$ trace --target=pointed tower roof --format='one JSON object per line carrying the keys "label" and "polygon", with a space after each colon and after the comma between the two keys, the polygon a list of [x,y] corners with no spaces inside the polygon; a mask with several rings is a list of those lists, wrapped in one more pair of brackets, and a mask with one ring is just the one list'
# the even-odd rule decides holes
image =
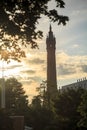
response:
{"label": "pointed tower roof", "polygon": [[53,39],[51,38],[55,37],[53,36],[52,27],[50,23],[49,30],[49,38]]}
{"label": "pointed tower roof", "polygon": [[52,28],[50,23],[50,29],[49,27],[50,32],[52,32]]}
{"label": "pointed tower roof", "polygon": [[55,37],[53,33],[51,23],[49,26],[49,31],[48,35],[46,39],[47,48],[51,48],[50,47],[54,49],[56,49],[56,41]]}

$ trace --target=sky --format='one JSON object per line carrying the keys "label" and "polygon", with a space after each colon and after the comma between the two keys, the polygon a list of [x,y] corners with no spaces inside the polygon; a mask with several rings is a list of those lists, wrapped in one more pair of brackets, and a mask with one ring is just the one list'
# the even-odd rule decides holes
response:
{"label": "sky", "polygon": [[[69,17],[69,22],[65,25],[67,26],[59,25],[58,27],[57,23],[51,23],[53,33],[56,39],[56,61],[57,79],[57,83],[58,87],[59,87],[76,82],[78,79],[82,79],[87,76],[87,45],[86,47],[87,41],[87,0],[64,0],[66,4],[64,9],[58,9],[59,14],[61,15],[65,15]],[[6,77],[15,77],[22,83],[27,95],[29,96],[29,99],[37,94],[36,89],[36,88],[40,86],[41,82],[44,80],[46,80],[47,62],[46,42],[46,38],[48,34],[49,31],[50,21],[47,17],[41,16],[43,17],[39,20],[39,24],[37,25],[38,29],[43,31],[43,39],[39,40],[37,40],[39,46],[39,50],[35,49],[36,50],[32,50],[29,48],[26,49],[26,58],[22,59],[22,62],[20,63],[13,61],[11,63],[7,64],[6,62],[2,63],[0,61],[0,78],[3,74],[5,78]],[[54,0],[50,3],[49,4],[49,8],[55,8]]]}

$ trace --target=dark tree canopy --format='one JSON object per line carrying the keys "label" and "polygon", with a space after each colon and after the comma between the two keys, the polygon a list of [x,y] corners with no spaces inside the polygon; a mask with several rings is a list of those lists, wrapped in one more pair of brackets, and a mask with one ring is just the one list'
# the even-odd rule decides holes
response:
{"label": "dark tree canopy", "polygon": [[[27,113],[28,107],[28,97],[25,92],[21,83],[16,79],[12,77],[13,78],[6,79],[4,83],[5,83],[5,102],[6,108],[5,108],[8,114],[11,115],[23,115]],[[0,102],[1,100],[1,92],[0,94]],[[1,87],[0,85],[0,89],[1,91]],[[1,80],[0,82],[1,84]],[[0,106],[1,108],[1,104]]]}
{"label": "dark tree canopy", "polygon": [[[22,50],[21,49],[19,44],[21,43],[21,45],[31,45],[31,48],[35,48],[38,47],[37,42],[36,44],[36,39],[38,38],[42,38],[43,34],[42,31],[38,30],[37,29],[37,24],[39,24],[38,21],[41,17],[41,15],[45,15],[46,16],[53,22],[57,22],[58,24],[58,25],[62,23],[64,25],[66,25],[66,22],[69,20],[67,16],[65,16],[59,15],[56,9],[49,10],[48,7],[48,2],[52,0],[1,0],[0,3],[0,44],[0,50],[4,48],[5,48],[8,50],[10,50],[9,56],[6,58],[9,59],[11,58],[16,60],[16,57],[20,58],[25,56]],[[56,8],[64,8],[65,6],[65,2],[64,4],[63,0],[55,0],[56,4]],[[14,52],[15,54],[12,53]]]}
{"label": "dark tree canopy", "polygon": [[82,101],[79,106],[78,109],[79,113],[80,111],[81,118],[79,122],[78,121],[78,126],[81,127],[85,127],[87,130],[87,89],[82,95]]}

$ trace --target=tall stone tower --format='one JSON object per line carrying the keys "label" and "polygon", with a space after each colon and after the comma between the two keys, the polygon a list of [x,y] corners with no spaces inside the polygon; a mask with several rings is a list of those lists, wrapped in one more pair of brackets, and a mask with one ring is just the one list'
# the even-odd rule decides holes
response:
{"label": "tall stone tower", "polygon": [[57,83],[56,68],[56,59],[55,54],[56,44],[56,40],[53,34],[51,24],[50,26],[48,35],[46,39],[47,54],[47,91],[51,97],[53,95],[57,92]]}

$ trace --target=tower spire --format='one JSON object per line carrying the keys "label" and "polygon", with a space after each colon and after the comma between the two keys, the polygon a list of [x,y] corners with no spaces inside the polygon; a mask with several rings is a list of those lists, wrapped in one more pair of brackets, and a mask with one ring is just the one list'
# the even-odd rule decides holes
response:
{"label": "tower spire", "polygon": [[53,32],[52,31],[52,27],[50,23],[49,30],[49,37],[50,39],[54,39]]}
{"label": "tower spire", "polygon": [[52,32],[52,27],[50,23],[50,30],[49,28],[50,32]]}

